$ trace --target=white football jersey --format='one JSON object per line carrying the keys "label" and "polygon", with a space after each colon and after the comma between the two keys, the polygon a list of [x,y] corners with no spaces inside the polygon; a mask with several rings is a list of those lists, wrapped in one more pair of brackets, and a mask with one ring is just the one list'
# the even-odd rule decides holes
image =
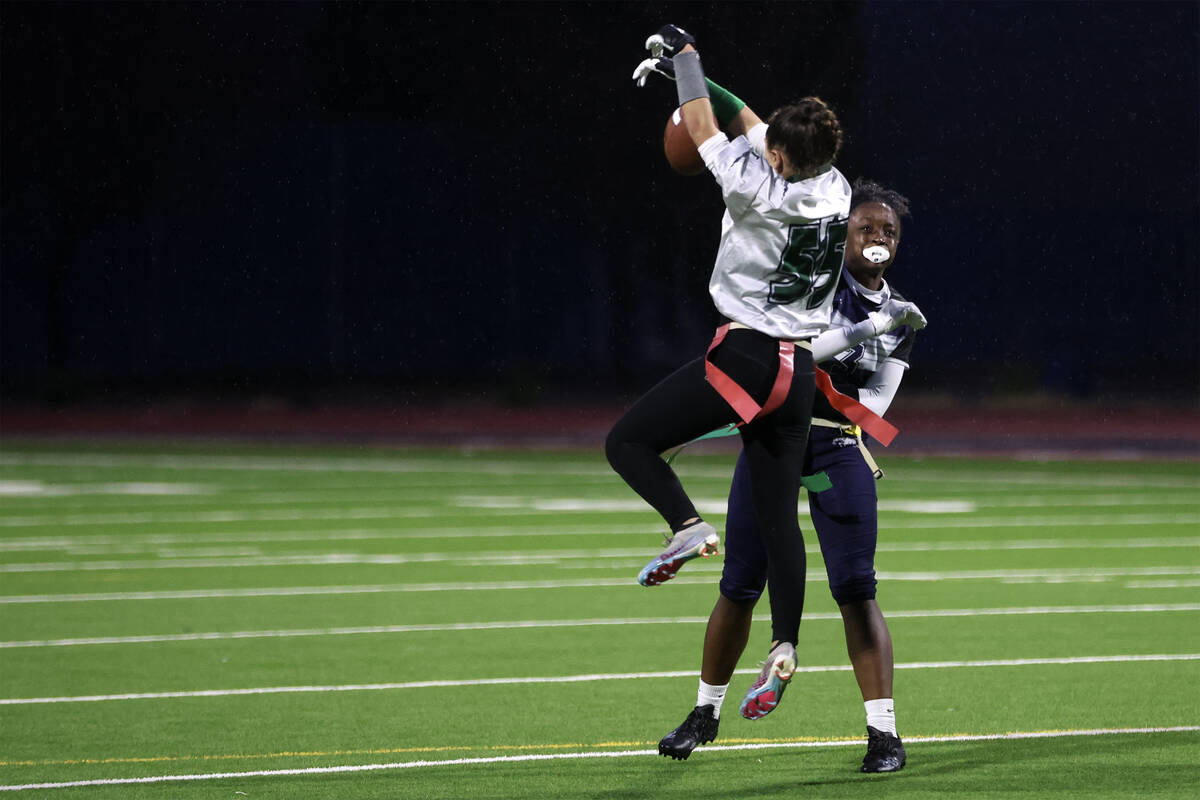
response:
{"label": "white football jersey", "polygon": [[702,144],[699,152],[721,188],[726,207],[720,244],[709,286],[715,306],[725,317],[778,339],[808,339],[829,327],[834,291],[841,273],[851,195],[850,184],[835,167],[804,181],[788,182],[772,169],[761,153],[765,124],[750,132],[758,149],[743,135],[731,141],[719,133]]}

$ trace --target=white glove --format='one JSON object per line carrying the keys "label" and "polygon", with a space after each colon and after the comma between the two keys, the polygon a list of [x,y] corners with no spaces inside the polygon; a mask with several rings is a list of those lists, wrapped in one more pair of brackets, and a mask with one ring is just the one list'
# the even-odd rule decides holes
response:
{"label": "white glove", "polygon": [[663,57],[651,57],[642,61],[635,70],[632,77],[639,87],[643,87],[648,76],[652,73],[657,73],[673,81],[675,80],[673,63],[670,59]]}
{"label": "white glove", "polygon": [[900,327],[907,325],[915,331],[923,329],[927,324],[927,320],[915,303],[897,300],[891,300],[876,312],[871,312],[868,316],[876,330],[876,335],[880,335]]}

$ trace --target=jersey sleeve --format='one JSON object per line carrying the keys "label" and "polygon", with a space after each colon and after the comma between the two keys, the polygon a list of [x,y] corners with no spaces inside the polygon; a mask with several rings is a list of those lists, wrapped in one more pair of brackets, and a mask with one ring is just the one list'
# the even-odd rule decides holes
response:
{"label": "jersey sleeve", "polygon": [[906,365],[892,359],[888,359],[875,371],[865,385],[858,390],[858,399],[862,404],[881,417],[885,415],[897,392],[906,370]]}
{"label": "jersey sleeve", "polygon": [[760,122],[751,128],[745,135],[750,144],[752,150],[760,156],[765,156],[766,144],[765,139],[768,126],[765,122]]}
{"label": "jersey sleeve", "polygon": [[746,137],[740,136],[730,142],[724,134],[717,134],[699,145],[699,153],[721,188],[726,207],[735,218],[744,214],[769,178],[771,169],[762,157],[755,153]]}

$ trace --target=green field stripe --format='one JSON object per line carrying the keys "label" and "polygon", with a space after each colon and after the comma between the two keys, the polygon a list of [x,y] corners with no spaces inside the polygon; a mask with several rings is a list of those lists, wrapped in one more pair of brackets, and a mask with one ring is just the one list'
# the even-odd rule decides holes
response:
{"label": "green field stripe", "polygon": [[[353,773],[428,767],[469,766],[502,763],[658,756],[657,749],[632,750],[591,750],[568,753],[530,753],[515,755],[332,766],[231,772],[110,778],[8,785],[0,785],[0,791],[70,788],[88,786],[146,784],[192,781]],[[1198,731],[1200,726],[1175,726],[1169,727],[1114,728],[1102,729],[1011,732],[988,734],[974,734],[909,736],[904,740],[910,744],[950,743],[1076,737],[1160,734]],[[862,745],[861,738],[818,741],[785,741],[705,746],[705,752],[718,752],[858,746]]]}
{"label": "green field stripe", "polygon": [[[107,526],[227,524],[273,522],[371,520],[422,520],[452,513],[460,518],[477,517],[481,520],[504,518],[544,517],[549,513],[566,515],[617,513],[625,515],[649,510],[639,503],[614,501],[608,510],[600,507],[552,508],[550,503],[546,507],[449,509],[444,506],[362,508],[335,508],[320,510],[153,512],[110,514],[82,514],[41,517],[26,515],[0,518],[0,528],[89,527]],[[1200,526],[1200,513],[1186,512],[1168,513],[1078,514],[981,516],[971,515],[930,514],[914,519],[905,512],[884,512],[880,526],[884,529],[979,528],[1006,528],[1021,527],[1043,530],[1049,527],[1093,527],[1169,525]],[[725,514],[725,500],[695,503],[702,514]],[[553,521],[546,520],[536,525],[554,525]],[[890,514],[904,514],[893,519]]]}
{"label": "green field stripe", "polygon": [[[0,705],[27,705],[165,699],[228,697],[255,695],[365,691],[380,691],[498,685],[583,683],[597,681],[662,679],[696,677],[700,674],[697,670],[671,671],[498,678],[476,678],[460,680],[435,680],[365,684],[290,686],[94,695],[18,698],[0,698]],[[1150,654],[948,661],[899,663],[894,666],[898,670],[1014,667],[1144,662],[1200,661],[1200,653],[1179,654]],[[854,668],[850,665],[806,666],[796,666],[796,673],[850,672]],[[736,669],[734,675],[758,675],[759,669]]]}
{"label": "green field stripe", "polygon": [[[677,617],[572,619],[562,620],[523,620],[339,627],[331,628],[195,632],[191,633],[88,637],[15,641],[0,641],[0,649],[32,648],[252,639],[289,638],[328,636],[363,635],[514,629],[567,628],[642,625],[707,624],[708,616],[675,616]],[[943,609],[912,611],[888,611],[889,618],[979,617],[984,616],[1023,616],[1059,614],[1135,613],[1191,612],[1200,611],[1200,603],[1112,605],[975,609]],[[805,616],[809,620],[841,620],[840,614],[814,613]]]}
{"label": "green field stripe", "polygon": [[[256,597],[409,593],[432,593],[622,587],[635,585],[632,576],[612,577],[479,581],[446,579],[434,582],[308,585],[206,588],[154,591],[75,593],[39,593],[0,596],[0,604],[165,600],[234,597]],[[1117,578],[1168,578],[1200,575],[1200,566],[1181,565],[1119,568],[1072,568],[910,571],[881,568],[876,573],[880,581],[939,583],[950,581],[1049,582],[1099,582]],[[319,568],[375,564],[396,565],[403,563],[395,560],[346,555],[333,560],[292,558],[285,561],[262,559],[246,564],[244,559],[219,561],[206,565],[226,570],[231,567],[292,566],[315,566]],[[711,575],[721,571],[720,563],[713,565],[689,565],[688,574],[672,580],[672,586],[712,586]],[[807,581],[822,583],[827,577],[822,569],[809,569],[806,576]],[[430,560],[410,559],[407,563],[429,564]],[[106,569],[137,569],[114,564]],[[202,563],[188,563],[189,567],[198,568],[206,566]],[[31,570],[10,569],[9,572],[26,572]]]}
{"label": "green field stripe", "polygon": [[[446,591],[505,591],[535,589],[587,588],[630,586],[635,582],[630,578],[599,579],[527,581],[502,581],[448,584],[442,583],[336,586],[296,586],[164,591],[23,595],[0,596],[0,604],[24,604],[78,602],[138,601],[188,599],[242,598],[295,596],[441,592]],[[700,581],[677,578],[676,584],[695,583]],[[704,580],[706,586],[712,582]]]}
{"label": "green field stripe", "polygon": [[[207,599],[358,595],[413,593],[541,590],[630,587],[634,581],[628,577],[551,580],[413,583],[346,585],[203,588],[177,590],[6,595],[0,596],[0,605],[14,605]],[[1114,571],[1103,574],[1092,568],[1081,569],[988,571],[985,578],[1000,580],[1050,579],[1128,577],[1132,575],[1200,575],[1200,566],[1192,567],[1161,567]],[[887,580],[932,582],[959,579],[980,579],[980,573],[880,571],[880,577]],[[1194,586],[1197,582],[1189,580],[1142,580],[1129,582],[1128,588],[1167,588]],[[711,585],[709,578],[679,576],[672,581],[672,586]],[[818,570],[810,570],[806,578],[813,581],[821,581],[826,576]]]}
{"label": "green field stripe", "polygon": [[521,473],[551,475],[612,476],[612,470],[598,456],[572,463],[565,458],[548,462],[525,460],[519,458],[487,459],[458,456],[389,458],[351,458],[298,456],[183,454],[152,455],[15,452],[0,453],[0,465],[109,469],[129,469],[193,471],[238,471],[291,473],[356,472],[400,474],[480,473],[507,476]]}
{"label": "green field stripe", "polygon": [[[559,453],[556,460],[516,452],[506,453],[503,459],[473,457],[451,452],[432,457],[418,456],[395,458],[380,456],[354,458],[307,455],[282,456],[277,454],[249,455],[199,453],[149,454],[24,452],[9,450],[0,454],[0,466],[15,467],[30,466],[105,469],[142,469],[154,474],[163,469],[202,472],[240,471],[274,473],[333,473],[442,474],[469,473],[507,477],[518,474],[588,477],[613,477],[613,473],[597,451],[594,456],[570,458]],[[1134,474],[1127,469],[1098,469],[1083,462],[1062,462],[1054,470],[1032,469],[1003,460],[964,463],[975,467],[969,472],[945,469],[946,460],[930,461],[928,467],[908,459],[895,459],[896,467],[885,466],[891,476],[901,481],[922,481],[949,484],[1058,486],[1062,487],[1161,488],[1200,489],[1200,480],[1165,469],[1161,475]],[[719,469],[706,466],[715,459],[699,459],[680,465],[680,473],[686,477],[728,479],[732,469],[732,456],[721,456]]]}

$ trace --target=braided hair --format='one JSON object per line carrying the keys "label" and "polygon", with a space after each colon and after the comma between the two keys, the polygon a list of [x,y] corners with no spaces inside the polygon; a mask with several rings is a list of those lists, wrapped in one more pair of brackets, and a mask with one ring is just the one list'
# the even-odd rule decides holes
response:
{"label": "braided hair", "polygon": [[818,97],[807,97],[777,109],[769,116],[766,142],[768,147],[781,150],[801,175],[815,174],[821,167],[834,161],[841,147],[843,135],[840,123],[832,109]]}

